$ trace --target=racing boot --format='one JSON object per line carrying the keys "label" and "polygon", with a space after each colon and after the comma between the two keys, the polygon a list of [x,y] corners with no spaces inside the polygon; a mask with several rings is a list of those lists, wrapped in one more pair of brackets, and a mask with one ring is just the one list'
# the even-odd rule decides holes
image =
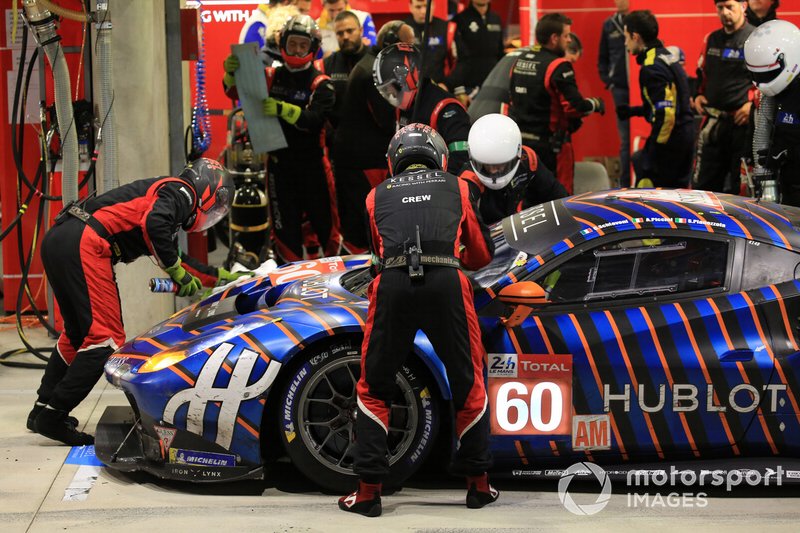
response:
{"label": "racing boot", "polygon": [[43,408],[34,420],[34,430],[38,433],[51,439],[56,440],[71,446],[90,445],[94,443],[94,436],[78,431],[75,426],[70,423],[68,414],[66,411],[47,408]]}
{"label": "racing boot", "polygon": [[382,483],[377,483],[373,484],[364,482],[360,480],[358,489],[350,495],[341,497],[338,501],[339,508],[344,511],[356,513],[369,517],[377,517],[382,514],[381,495]]}
{"label": "racing boot", "polygon": [[[27,418],[27,422],[26,426],[28,430],[35,432],[35,427],[34,422],[39,413],[43,410],[46,404],[39,402],[35,402],[34,406],[30,412]],[[77,427],[79,423],[78,419],[72,416],[67,416],[67,422],[73,426],[73,427]]]}
{"label": "racing boot", "polygon": [[466,476],[468,490],[466,498],[466,506],[471,509],[481,508],[496,501],[499,497],[499,491],[489,484],[487,473],[477,476]]}

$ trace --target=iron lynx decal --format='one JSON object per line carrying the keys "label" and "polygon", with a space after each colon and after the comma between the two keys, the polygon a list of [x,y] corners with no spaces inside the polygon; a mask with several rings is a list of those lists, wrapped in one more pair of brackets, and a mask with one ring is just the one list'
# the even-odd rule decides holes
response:
{"label": "iron lynx decal", "polygon": [[489,381],[488,391],[490,404],[492,435],[569,435],[572,430],[572,355],[492,354],[490,358]]}
{"label": "iron lynx decal", "polygon": [[222,343],[209,357],[198,376],[194,387],[188,388],[175,394],[165,406],[164,421],[174,425],[175,414],[183,404],[189,403],[186,430],[202,436],[206,407],[209,402],[220,402],[215,443],[225,448],[230,448],[240,404],[244,401],[257,398],[271,386],[280,368],[280,362],[270,361],[263,375],[250,385],[252,370],[260,356],[257,352],[244,348],[239,355],[231,374],[227,387],[218,388],[213,385],[223,363],[233,348],[234,344]]}

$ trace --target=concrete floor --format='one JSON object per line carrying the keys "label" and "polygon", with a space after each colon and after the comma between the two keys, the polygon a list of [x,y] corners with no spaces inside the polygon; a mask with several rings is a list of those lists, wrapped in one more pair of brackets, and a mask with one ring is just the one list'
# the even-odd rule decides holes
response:
{"label": "concrete floor", "polygon": [[[381,530],[440,532],[463,531],[605,531],[676,530],[720,528],[728,531],[796,530],[800,515],[800,489],[788,487],[736,491],[708,496],[706,507],[631,507],[624,487],[614,491],[607,507],[594,516],[575,516],[560,505],[556,483],[499,482],[502,495],[499,502],[482,510],[468,510],[463,506],[464,492],[455,482],[414,481],[398,493],[384,497],[384,516],[374,520],[339,512],[335,495],[321,494],[290,465],[279,463],[264,482],[245,482],[223,485],[195,485],[161,481],[146,475],[125,476],[103,467],[84,501],[64,501],[65,493],[81,467],[63,463],[70,450],[26,430],[24,421],[33,402],[42,371],[0,367],[0,522],[2,532],[97,531],[181,531],[345,531],[349,533]],[[124,396],[103,379],[74,413],[87,431],[92,433],[106,405],[125,405]],[[21,345],[14,330],[0,330],[0,352]],[[586,485],[574,498],[578,504],[595,502],[597,486]],[[35,346],[53,345],[40,327],[27,331]],[[27,357],[13,360],[34,360]]]}

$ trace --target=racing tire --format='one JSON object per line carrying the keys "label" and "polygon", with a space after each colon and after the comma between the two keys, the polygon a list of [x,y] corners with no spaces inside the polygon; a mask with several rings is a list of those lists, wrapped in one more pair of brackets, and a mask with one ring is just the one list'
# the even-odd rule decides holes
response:
{"label": "racing tire", "polygon": [[[361,347],[359,338],[339,340],[309,351],[299,366],[295,366],[280,396],[278,422],[281,439],[292,462],[308,479],[327,490],[342,493],[356,488],[358,478],[353,472],[354,426],[356,407],[356,384],[360,376]],[[429,372],[411,355],[396,376],[397,389],[391,409],[388,439],[390,474],[384,481],[385,487],[398,487],[421,466],[434,447],[440,421],[440,404],[432,393],[433,389]]]}

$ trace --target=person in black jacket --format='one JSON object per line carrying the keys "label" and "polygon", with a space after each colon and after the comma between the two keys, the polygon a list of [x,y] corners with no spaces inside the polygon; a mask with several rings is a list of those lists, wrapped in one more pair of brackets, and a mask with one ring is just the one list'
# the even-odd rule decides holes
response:
{"label": "person in black jacket", "polygon": [[504,47],[502,21],[498,15],[490,10],[490,0],[470,0],[469,6],[452,18],[456,25],[455,44],[456,64],[451,74],[444,80],[444,84],[461,102],[466,108],[477,94],[484,81],[495,65],[505,54]]}
{"label": "person in black jacket", "polygon": [[619,120],[627,120],[632,116],[644,116],[651,124],[651,132],[643,149],[633,156],[638,186],[682,188],[688,186],[693,162],[693,117],[689,102],[689,92],[687,76],[677,57],[664,47],[658,39],[659,26],[656,18],[649,10],[633,11],[624,18],[625,42],[628,50],[641,66],[639,77],[643,106],[633,107],[621,105],[616,108]]}
{"label": "person in black jacket", "polygon": [[452,472],[466,477],[468,490],[465,504],[470,508],[480,508],[497,500],[499,493],[489,483],[486,472],[491,464],[487,396],[483,377],[485,351],[483,347],[469,279],[459,267],[475,270],[489,263],[494,251],[494,244],[471,199],[466,181],[442,170],[446,165],[448,151],[441,136],[428,125],[410,124],[396,133],[389,146],[388,154],[391,177],[371,191],[367,199],[372,253],[379,261],[375,268],[377,274],[369,287],[369,309],[362,349],[362,371],[357,386],[357,414],[355,424],[354,472],[359,476],[358,490],[339,499],[339,509],[373,517],[380,515],[382,482],[388,474],[387,439],[392,401],[396,393],[396,375],[413,348],[417,330],[425,332],[446,369],[455,411],[455,435],[457,444],[451,467]]}
{"label": "person in black jacket", "polygon": [[375,85],[379,93],[396,109],[397,129],[414,122],[427,124],[434,128],[444,139],[447,144],[450,155],[447,171],[454,173],[460,172],[468,160],[467,141],[470,125],[469,116],[462,104],[449,93],[431,81],[425,79],[423,85],[419,75],[420,51],[416,46],[399,43],[381,51],[373,65],[373,76]]}
{"label": "person in black jacket", "polygon": [[[335,104],[335,91],[331,79],[314,68],[312,62],[321,42],[320,33],[314,20],[305,14],[289,18],[281,32],[280,43],[284,64],[278,68],[269,67],[265,69],[270,97],[263,102],[264,115],[280,117],[280,124],[288,146],[269,154],[268,173],[268,191],[276,248],[281,259],[287,263],[303,259],[303,243],[302,224],[305,212],[326,256],[338,255],[340,246],[339,226],[334,194],[335,188],[333,176],[321,136],[323,127]],[[236,98],[235,80],[231,74],[239,66],[235,56],[229,56],[225,61],[227,93],[230,98]]]}
{"label": "person in black jacket", "polygon": [[523,209],[567,196],[567,191],[556,179],[552,172],[539,162],[535,153],[531,148],[522,145],[521,133],[515,122],[507,116],[499,114],[489,114],[480,118],[472,125],[469,135],[469,146],[470,164],[459,176],[469,182],[472,194],[485,224],[492,224]]}
{"label": "person in black jacket", "polygon": [[558,179],[570,194],[573,190],[574,168],[574,155],[569,137],[580,125],[580,119],[594,112],[605,113],[605,105],[601,98],[584,98],[578,89],[572,64],[563,56],[570,41],[571,19],[559,13],[550,13],[540,19],[536,28],[537,45],[526,49],[516,56],[510,72],[510,104],[507,113],[520,127],[524,144],[532,148],[548,168],[554,171]]}
{"label": "person in black jacket", "polygon": [[333,127],[325,132],[331,140],[331,147],[335,129],[338,125],[341,115],[342,104],[345,98],[350,74],[355,66],[368,51],[362,40],[362,29],[357,15],[350,11],[343,11],[336,16],[334,23],[334,29],[339,49],[323,59],[315,61],[315,67],[323,73],[329,76],[334,86],[336,97],[334,108],[329,117],[330,123]]}
{"label": "person in black jacket", "polygon": [[[625,39],[622,20],[629,10],[629,0],[615,0],[617,12],[604,21],[601,36],[598,59],[598,69],[600,76],[606,87],[611,93],[616,107],[630,104],[630,98],[628,74],[628,61],[625,45]],[[630,183],[630,127],[629,122],[617,119],[617,127],[620,138],[620,157],[621,169],[620,184],[627,187]]]}
{"label": "person in black jacket", "polygon": [[351,72],[346,93],[340,108],[339,122],[335,132],[332,155],[334,163],[338,206],[340,214],[344,248],[350,253],[363,253],[368,247],[364,201],[371,188],[383,181],[387,175],[386,149],[395,131],[395,109],[381,97],[374,85],[372,72],[375,58],[383,47],[400,42],[413,43],[414,33],[410,26],[397,19],[382,26],[378,33],[378,44],[367,51]]}
{"label": "person in black jacket", "polygon": [[204,231],[223,218],[229,210],[234,192],[233,181],[222,165],[211,159],[199,159],[186,167],[178,177],[162,177],[138,180],[81,203],[66,205],[42,240],[42,261],[64,321],[64,328],[50,356],[38,392],[37,400],[27,419],[27,429],[69,445],[93,444],[93,437],[77,430],[78,420],[68,415],[90,392],[101,376],[108,357],[126,341],[122,320],[120,300],[113,267],[118,262],[129,263],[142,256],[153,256],[179,287],[179,296],[191,296],[204,285],[233,281],[245,273],[232,274],[222,268],[216,269],[203,265],[180,252],[177,243],[177,230]]}
{"label": "person in black jacket", "polygon": [[697,158],[692,183],[692,188],[721,192],[738,192],[741,158],[746,154],[751,108],[755,93],[744,59],[744,43],[755,28],[747,22],[745,15],[746,2],[734,0],[719,0],[714,3],[723,27],[707,35],[705,48],[698,70],[700,85],[694,101],[694,110],[704,118],[697,144]]}
{"label": "person in black jacket", "polygon": [[[431,2],[431,19],[429,25],[429,35],[427,39],[426,64],[422,74],[437,83],[443,82],[454,66],[455,60],[452,49],[456,30],[456,24],[433,16],[435,2]],[[415,37],[415,43],[418,47],[422,47],[421,40],[424,27],[427,2],[423,0],[409,0],[409,8],[411,15],[403,20],[414,29]]]}
{"label": "person in black jacket", "polygon": [[777,19],[777,10],[780,5],[780,0],[747,0],[747,4],[746,15],[749,23],[754,26],[757,27],[766,22]]}

